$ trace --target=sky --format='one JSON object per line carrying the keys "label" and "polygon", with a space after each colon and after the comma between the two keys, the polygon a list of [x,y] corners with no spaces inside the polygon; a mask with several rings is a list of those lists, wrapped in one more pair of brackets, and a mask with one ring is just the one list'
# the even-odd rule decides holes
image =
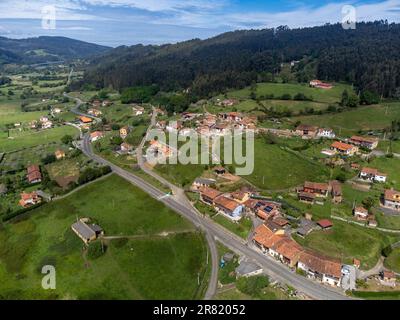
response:
{"label": "sky", "polygon": [[314,26],[329,23],[342,22],[343,17],[355,17],[356,21],[369,21],[386,19],[390,22],[400,22],[400,0],[262,0],[67,0],[0,0],[0,36],[15,38],[24,38],[40,36],[63,36],[94,43],[115,47],[122,45],[174,43],[195,38],[205,39],[225,32],[240,29],[256,29],[276,27],[282,25],[287,25],[292,28]]}

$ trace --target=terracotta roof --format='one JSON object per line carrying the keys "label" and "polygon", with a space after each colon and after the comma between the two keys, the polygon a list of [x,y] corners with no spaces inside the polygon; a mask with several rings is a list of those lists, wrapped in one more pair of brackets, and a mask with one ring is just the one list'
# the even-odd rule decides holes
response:
{"label": "terracotta roof", "polygon": [[133,146],[125,142],[121,144],[121,148],[129,149],[133,149]]}
{"label": "terracotta roof", "polygon": [[330,184],[332,188],[332,192],[334,196],[338,196],[342,195],[342,187],[340,182],[336,180],[332,180],[334,181],[330,181]]}
{"label": "terracotta roof", "polygon": [[101,137],[103,136],[103,132],[97,131],[94,132],[90,134],[91,138]]}
{"label": "terracotta roof", "polygon": [[81,116],[80,119],[83,123],[91,123],[93,120],[91,118],[83,116]]}
{"label": "terracotta roof", "polygon": [[333,226],[333,223],[329,220],[327,219],[323,219],[317,222],[317,223],[320,227],[325,228],[329,228]]}
{"label": "terracotta roof", "polygon": [[305,131],[317,131],[318,129],[318,127],[310,125],[304,124],[300,124],[296,129],[296,130]]}
{"label": "terracotta roof", "polygon": [[273,222],[282,227],[283,227],[289,224],[289,221],[281,217],[277,217],[273,219]]}
{"label": "terracotta roof", "polygon": [[384,271],[383,273],[383,277],[386,278],[391,279],[395,279],[396,277],[395,273],[391,271]]}
{"label": "terracotta roof", "polygon": [[41,180],[42,177],[40,172],[38,171],[34,171],[27,175],[28,181],[31,182],[38,180]]}
{"label": "terracotta roof", "polygon": [[400,192],[395,190],[385,190],[385,194],[384,196],[386,200],[396,201],[400,201]]}
{"label": "terracotta roof", "polygon": [[38,171],[40,172],[40,167],[37,165],[30,165],[32,166],[28,166],[27,169],[27,173],[29,174],[33,172]]}
{"label": "terracotta roof", "polygon": [[286,258],[291,260],[300,258],[301,251],[302,253],[304,250],[299,244],[294,241],[290,239],[287,239],[287,241],[283,242],[282,241],[276,249],[276,250],[279,254]]}
{"label": "terracotta roof", "polygon": [[346,151],[350,150],[355,147],[352,145],[337,141],[335,141],[331,146],[331,147],[342,151]]}
{"label": "terracotta roof", "polygon": [[368,214],[368,210],[363,207],[356,207],[354,211],[357,212],[361,213]]}
{"label": "terracotta roof", "polygon": [[363,173],[371,175],[388,176],[387,175],[378,171],[378,169],[366,167],[364,167],[361,171],[361,173]]}
{"label": "terracotta roof", "polygon": [[307,180],[304,184],[304,188],[306,188],[318,190],[328,191],[329,189],[329,185],[325,183],[321,183],[309,182]]}
{"label": "terracotta roof", "polygon": [[374,138],[366,137],[356,136],[352,136],[350,140],[353,141],[359,142],[374,143],[378,141],[378,139]]}
{"label": "terracotta roof", "polygon": [[237,191],[235,192],[234,192],[231,194],[234,199],[237,199],[241,201],[246,197],[247,193],[242,191]]}
{"label": "terracotta roof", "polygon": [[202,188],[200,192],[201,192],[202,195],[207,197],[211,199],[212,200],[216,199],[216,198],[222,194],[220,191],[210,188]]}
{"label": "terracotta roof", "polygon": [[323,257],[313,252],[307,251],[303,251],[300,255],[299,261],[304,264],[313,271],[323,274],[333,276],[337,278],[341,278],[341,263],[338,261]]}
{"label": "terracotta roof", "polygon": [[299,195],[300,198],[307,198],[314,199],[316,198],[315,194],[306,192],[300,192]]}
{"label": "terracotta roof", "polygon": [[234,211],[240,204],[237,202],[231,199],[224,196],[220,196],[222,197],[217,197],[214,201],[215,204],[220,206],[230,211]]}

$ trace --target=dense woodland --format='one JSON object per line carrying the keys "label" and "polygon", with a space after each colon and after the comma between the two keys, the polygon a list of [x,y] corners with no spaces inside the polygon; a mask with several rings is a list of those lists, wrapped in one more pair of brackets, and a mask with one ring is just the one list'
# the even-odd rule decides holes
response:
{"label": "dense woodland", "polygon": [[172,45],[119,47],[93,60],[83,81],[98,87],[112,87],[118,89],[129,87],[156,84],[164,91],[189,90],[192,96],[199,98],[207,97],[231,88],[241,88],[255,81],[264,81],[280,71],[282,62],[300,61],[295,68],[297,81],[306,82],[313,78],[331,81],[345,81],[353,84],[361,91],[368,90],[384,97],[400,97],[400,24],[390,24],[384,21],[370,23],[359,23],[356,30],[344,30],[339,24],[299,29],[291,29],[284,27],[273,29],[241,31],[230,32],[204,41],[197,39]]}

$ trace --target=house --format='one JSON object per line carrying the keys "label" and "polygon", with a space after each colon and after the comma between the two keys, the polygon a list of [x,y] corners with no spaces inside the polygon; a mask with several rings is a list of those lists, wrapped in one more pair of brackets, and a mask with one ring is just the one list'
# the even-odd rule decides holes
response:
{"label": "house", "polygon": [[353,212],[356,219],[357,218],[359,220],[367,220],[369,215],[369,211],[363,207],[356,207]]}
{"label": "house", "polygon": [[235,256],[234,254],[230,252],[227,252],[223,255],[222,260],[227,263],[233,261],[233,260]]}
{"label": "house", "polygon": [[394,272],[385,270],[386,271],[383,271],[381,276],[383,281],[388,282],[392,282],[392,283],[396,282],[397,279],[395,274]]}
{"label": "house", "polygon": [[354,170],[360,170],[361,167],[360,164],[356,163],[351,163],[351,169]]}
{"label": "house", "polygon": [[317,137],[330,139],[334,139],[336,136],[336,135],[332,129],[326,128],[320,128],[317,133]]}
{"label": "house", "polygon": [[358,152],[358,147],[338,141],[336,141],[331,145],[331,149],[340,154],[346,156],[352,156]]}
{"label": "house", "polygon": [[[281,213],[280,209],[280,205],[278,205],[274,203],[262,201],[258,201],[255,206],[255,212],[258,217],[264,220],[267,220],[276,216],[279,216]],[[247,201],[245,204],[246,205]]]}
{"label": "house", "polygon": [[379,143],[379,139],[375,138],[356,136],[352,136],[350,139],[350,143],[357,146],[365,148],[371,150],[373,150],[377,148]]}
{"label": "house", "polygon": [[212,179],[200,178],[196,178],[192,185],[192,189],[197,190],[202,189],[200,188],[205,188],[210,187],[216,184],[216,180]]}
{"label": "house", "polygon": [[298,235],[304,238],[317,228],[317,226],[313,221],[302,218],[300,222],[299,227],[296,232],[297,232]]}
{"label": "house", "polygon": [[313,252],[303,251],[300,255],[297,267],[305,272],[308,277],[322,282],[328,284],[332,286],[340,286],[342,273],[342,264],[338,261],[323,257]]}
{"label": "house", "polygon": [[50,119],[46,116],[41,116],[40,118],[40,122],[43,123],[50,121],[48,120]]}
{"label": "house", "polygon": [[32,129],[36,129],[37,127],[38,122],[36,120],[32,120],[29,124],[30,128]]}
{"label": "house", "polygon": [[104,133],[100,131],[95,131],[90,134],[90,141],[93,142],[97,141],[104,137]]}
{"label": "house", "polygon": [[311,80],[310,83],[310,87],[324,89],[332,89],[333,87],[333,85],[328,83],[325,83],[319,80]]}
{"label": "house", "polygon": [[127,126],[123,126],[125,127],[120,128],[120,136],[123,140],[124,139],[128,136],[130,132],[130,128]]}
{"label": "house", "polygon": [[131,145],[125,142],[123,143],[122,143],[120,147],[122,152],[130,152],[132,151],[134,147]]}
{"label": "house", "polygon": [[328,184],[324,183],[318,183],[305,181],[302,192],[314,194],[317,197],[321,197],[326,198],[328,195],[330,190],[330,186]]}
{"label": "house", "polygon": [[270,231],[271,230],[274,234],[279,235],[285,235],[285,224],[280,224],[276,222],[275,221],[273,218],[268,218],[264,223]]}
{"label": "house", "polygon": [[315,138],[319,129],[318,127],[305,124],[301,124],[296,128],[295,133],[298,135],[303,137],[304,138]]}
{"label": "house", "polygon": [[85,116],[81,116],[80,118],[79,116],[79,119],[82,125],[83,124],[90,124],[94,121],[90,118]]}
{"label": "house", "polygon": [[383,206],[387,208],[395,210],[400,211],[400,192],[392,189],[388,190],[386,190],[385,189]]}
{"label": "house", "polygon": [[102,112],[101,111],[97,109],[92,108],[88,110],[88,114],[98,117],[98,116],[102,115]]}
{"label": "house", "polygon": [[304,192],[299,192],[298,195],[299,199],[301,202],[313,204],[316,198],[316,195],[312,193]]}
{"label": "house", "polygon": [[112,105],[113,103],[112,102],[108,100],[104,100],[101,105],[103,106],[101,107],[107,107]]}
{"label": "house", "polygon": [[359,175],[360,178],[364,180],[366,180],[370,182],[378,182],[385,183],[387,179],[387,175],[384,173],[379,172],[377,169],[372,168],[364,167],[361,171]]}
{"label": "house", "polygon": [[378,224],[376,220],[372,218],[373,219],[368,220],[368,226],[374,228],[375,228],[379,225]]}
{"label": "house", "polygon": [[102,104],[100,100],[95,100],[93,101],[92,101],[91,105],[95,108],[99,108]]}
{"label": "house", "polygon": [[218,211],[231,217],[235,219],[236,220],[240,220],[244,207],[244,206],[235,201],[234,200],[224,196],[218,196],[214,201],[214,206],[217,210]]}
{"label": "house", "polygon": [[208,188],[202,188],[200,191],[200,200],[207,204],[212,205],[214,204],[214,200],[218,197],[222,195],[223,194],[219,191],[212,188]]}
{"label": "house", "polygon": [[30,193],[25,193],[25,192],[21,194],[21,198],[19,202],[20,206],[24,207],[22,208],[27,208],[34,205],[41,203],[42,201],[41,197],[40,197],[36,191],[34,191]]}
{"label": "house", "polygon": [[59,108],[54,108],[53,111],[55,114],[59,114],[63,111]]}
{"label": "house", "polygon": [[178,121],[172,121],[166,126],[166,130],[169,132],[177,132],[182,129],[183,125],[182,127],[182,122]]}
{"label": "house", "polygon": [[38,183],[42,181],[42,175],[40,169],[41,168],[37,165],[32,165],[27,168],[27,178],[29,183],[32,184]]}
{"label": "house", "polygon": [[247,261],[241,261],[239,265],[235,270],[235,271],[237,278],[242,277],[249,277],[259,275],[263,273],[263,269],[255,263]]}
{"label": "house", "polygon": [[166,126],[167,122],[165,121],[157,121],[156,126],[156,128],[163,130],[167,127]]}
{"label": "house", "polygon": [[41,128],[44,129],[48,129],[52,128],[53,124],[52,121],[46,121],[41,123]]}
{"label": "house", "polygon": [[238,103],[238,101],[234,99],[227,99],[223,100],[224,101],[218,103],[219,106],[229,107],[233,106]]}
{"label": "house", "polygon": [[73,224],[72,224],[71,228],[80,239],[86,244],[90,243],[90,242],[95,240],[100,236],[104,234],[104,233],[101,227],[95,224],[90,224],[90,225],[85,222],[85,219],[80,219],[80,220]]}
{"label": "house", "polygon": [[361,265],[361,261],[355,258],[353,260],[353,266],[358,269],[359,269]]}
{"label": "house", "polygon": [[144,114],[145,110],[143,107],[139,106],[134,106],[132,107],[133,115],[135,116],[139,116]]}
{"label": "house", "polygon": [[241,191],[237,191],[232,193],[231,192],[231,197],[236,201],[241,204],[243,204],[248,200],[250,199],[250,194],[249,192]]}
{"label": "house", "polygon": [[323,219],[319,221],[318,220],[317,225],[324,230],[328,230],[332,228],[333,227],[333,223],[329,220],[327,219]]}
{"label": "house", "polygon": [[229,127],[227,125],[221,124],[217,124],[212,127],[211,132],[216,135],[225,135],[229,133],[230,131]]}
{"label": "house", "polygon": [[62,150],[56,150],[55,152],[55,156],[57,160],[61,160],[61,159],[65,158],[66,155],[64,151]]}
{"label": "house", "polygon": [[279,258],[281,262],[287,265],[292,268],[294,268],[297,264],[300,258],[301,253],[305,250],[299,245],[299,244],[294,241],[290,239],[285,240],[287,241],[281,241],[277,246],[275,250],[279,254]]}
{"label": "house", "polygon": [[342,202],[343,200],[342,186],[340,182],[336,180],[332,180],[334,181],[330,181],[330,185],[332,200],[333,203],[338,204]]}

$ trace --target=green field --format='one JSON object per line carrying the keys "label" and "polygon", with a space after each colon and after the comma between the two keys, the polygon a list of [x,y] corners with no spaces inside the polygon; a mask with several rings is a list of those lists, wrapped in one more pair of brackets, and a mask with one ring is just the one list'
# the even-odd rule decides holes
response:
{"label": "green field", "polygon": [[[202,291],[198,289],[197,278],[199,272],[204,288],[206,269],[205,263],[207,247],[201,235],[195,231],[191,224],[140,190],[115,175],[88,186],[65,199],[48,204],[31,212],[28,217],[18,222],[6,224],[0,232],[1,245],[0,250],[0,298],[5,299],[183,299],[201,298]],[[96,259],[86,257],[82,250],[83,244],[70,228],[77,216],[91,218],[104,228],[106,236],[131,236],[126,240],[108,240],[108,249],[104,255]],[[41,269],[43,265],[54,265],[57,273],[57,289],[53,291],[46,291],[41,288]]]}
{"label": "green field", "polygon": [[396,237],[380,233],[376,230],[372,230],[342,222],[334,220],[334,226],[332,230],[324,231],[317,231],[313,232],[304,239],[296,236],[296,241],[308,248],[318,251],[322,254],[341,259],[345,263],[352,263],[354,257],[361,261],[362,269],[369,269],[375,266],[381,254],[382,248],[395,241]]}
{"label": "green field", "polygon": [[54,142],[59,142],[62,137],[66,135],[78,136],[78,131],[76,128],[69,126],[62,126],[38,132],[29,130],[21,132],[18,136],[12,139],[5,136],[0,136],[0,152],[8,152],[25,148],[29,148],[43,144],[46,144]]}
{"label": "green field", "polygon": [[400,273],[400,248],[395,248],[397,249],[393,249],[392,253],[385,259],[384,265],[389,269],[398,273]]}
{"label": "green field", "polygon": [[389,103],[381,105],[364,106],[351,110],[339,113],[331,114],[304,116],[293,117],[292,121],[301,121],[302,123],[316,125],[322,127],[329,127],[335,130],[338,135],[349,135],[357,133],[360,130],[366,130],[382,129],[390,126],[393,119],[400,119],[400,104],[396,102],[397,103]]}
{"label": "green field", "polygon": [[269,190],[280,190],[295,187],[302,184],[305,180],[316,181],[326,181],[329,177],[329,172],[325,167],[317,162],[313,162],[302,157],[296,154],[283,149],[277,145],[271,145],[266,143],[261,139],[256,139],[255,144],[255,164],[253,173],[251,175],[242,177],[259,188]]}
{"label": "green field", "polygon": [[[298,93],[302,93],[308,97],[312,97],[314,102],[328,103],[332,103],[339,102],[341,98],[342,94],[345,89],[351,92],[352,90],[351,86],[342,84],[335,84],[334,88],[327,90],[322,89],[312,88],[307,84],[293,84],[271,83],[261,83],[257,85],[257,97],[274,94],[274,97],[279,97],[285,94],[289,94],[293,97]],[[230,92],[226,95],[231,98],[243,99],[250,97],[250,88],[246,88],[244,89]],[[222,96],[219,98],[223,98]]]}

